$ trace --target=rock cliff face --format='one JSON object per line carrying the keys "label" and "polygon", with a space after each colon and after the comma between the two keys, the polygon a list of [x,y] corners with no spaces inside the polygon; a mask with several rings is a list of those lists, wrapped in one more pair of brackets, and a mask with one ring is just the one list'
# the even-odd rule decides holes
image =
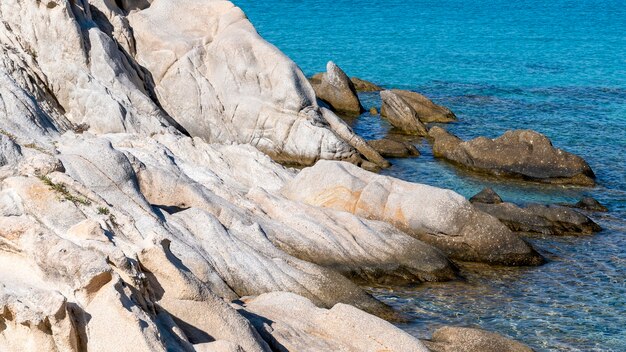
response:
{"label": "rock cliff face", "polygon": [[[398,318],[392,310],[365,292],[358,284],[402,284],[455,279],[458,273],[445,254],[461,257],[461,245],[477,243],[491,248],[477,224],[501,231],[503,225],[476,210],[461,197],[448,191],[405,184],[427,206],[430,193],[437,193],[432,205],[416,212],[405,208],[407,223],[388,216],[372,203],[370,215],[308,201],[317,190],[303,187],[299,196],[297,171],[278,165],[275,160],[309,165],[323,158],[361,163],[361,154],[379,165],[385,161],[329,110],[319,110],[312,88],[293,62],[260,37],[241,11],[228,1],[182,0],[3,0],[0,4],[0,254],[0,351],[269,351],[285,345],[300,351],[305,346],[334,350],[426,350],[420,341],[377,317]],[[494,237],[493,261],[502,263],[504,258],[536,258],[533,249],[505,230]],[[349,179],[358,173],[342,162],[330,161],[319,166],[334,168],[339,179]],[[463,234],[456,240],[429,241],[441,249],[420,240],[422,229],[435,231],[434,237]],[[365,328],[369,338],[356,341],[352,335]],[[483,252],[462,258],[482,260]],[[357,168],[360,178],[374,176]]]}

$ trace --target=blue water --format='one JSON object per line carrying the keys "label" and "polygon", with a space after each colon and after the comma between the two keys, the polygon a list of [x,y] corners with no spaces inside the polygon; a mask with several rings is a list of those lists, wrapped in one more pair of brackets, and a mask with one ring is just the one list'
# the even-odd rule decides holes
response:
{"label": "blue water", "polygon": [[[307,75],[322,71],[327,61],[332,59],[350,74],[390,87],[416,90],[449,107],[458,115],[460,121],[445,127],[465,139],[481,136],[495,137],[509,129],[530,128],[546,134],[559,147],[582,156],[588,161],[598,176],[598,187],[580,188],[534,185],[481,178],[464,172],[434,158],[426,140],[412,140],[424,155],[414,159],[391,160],[395,165],[383,173],[408,180],[452,189],[468,197],[490,185],[507,200],[515,202],[573,202],[585,195],[593,196],[611,209],[609,213],[591,215],[605,230],[593,236],[530,238],[532,242],[551,262],[538,268],[491,268],[483,266],[464,267],[463,272],[469,281],[424,285],[414,288],[372,289],[379,298],[405,312],[413,321],[400,327],[419,337],[428,337],[436,327],[447,324],[483,327],[523,341],[539,351],[626,351],[626,4],[625,0],[527,1],[493,0],[474,2],[455,0],[419,1],[394,0],[364,1],[349,0],[266,1],[234,0],[246,12],[261,34],[297,62]],[[388,134],[389,126],[379,118],[366,113],[351,123],[358,133],[368,138],[379,138]],[[360,95],[365,107],[381,106],[376,93]]]}

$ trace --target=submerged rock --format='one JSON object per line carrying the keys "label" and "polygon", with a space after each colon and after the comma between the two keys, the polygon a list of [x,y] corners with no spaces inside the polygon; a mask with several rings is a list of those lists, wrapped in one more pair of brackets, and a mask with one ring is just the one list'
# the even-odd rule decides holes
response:
{"label": "submerged rock", "polygon": [[435,331],[431,339],[423,341],[430,351],[437,352],[533,352],[533,349],[521,343],[498,334],[479,329],[458,327],[445,326]]}
{"label": "submerged rock", "polygon": [[319,161],[315,166],[304,169],[291,181],[286,184],[281,193],[289,198],[309,204],[349,212],[364,218],[385,221],[413,236],[440,249],[453,259],[507,265],[537,265],[543,263],[543,258],[527,243],[515,235],[504,225],[494,217],[476,209],[471,203],[455,192],[430,186],[402,181],[391,177],[373,174],[348,163],[340,162]]}
{"label": "submerged rock", "polygon": [[480,197],[473,196],[470,201],[479,209],[496,217],[506,225],[513,231],[528,233],[534,233],[548,235],[570,235],[591,234],[601,230],[600,226],[584,215],[572,209],[556,205],[548,205],[532,204],[522,207],[509,203],[503,203],[497,194],[491,190],[492,198],[483,197],[488,190],[484,190],[477,195],[484,195]]}
{"label": "submerged rock", "polygon": [[390,91],[402,98],[404,102],[410,106],[415,112],[418,119],[424,123],[446,123],[456,121],[457,119],[455,114],[447,108],[436,104],[426,97],[416,92],[404,90],[394,89]]}
{"label": "submerged rock", "polygon": [[428,134],[434,139],[433,150],[435,156],[444,159],[473,171],[491,174],[500,177],[509,177],[532,181],[557,184],[567,184],[585,186],[591,186],[595,184],[595,176],[589,165],[580,157],[553,147],[549,139],[540,133],[529,130],[519,130],[509,131],[495,139],[481,137],[465,142],[440,127],[433,127]]}
{"label": "submerged rock", "polygon": [[333,110],[344,113],[353,114],[359,114],[365,111],[360,102],[354,85],[344,71],[333,62],[329,61],[326,68],[326,72],[313,77],[310,81],[318,98],[330,105]]}
{"label": "submerged rock", "polygon": [[403,132],[410,134],[425,136],[428,134],[428,130],[424,124],[419,119],[414,109],[403,99],[392,91],[388,90],[380,92],[382,100],[381,116],[386,118],[394,127]]}
{"label": "submerged rock", "polygon": [[368,144],[384,157],[400,158],[414,156],[419,156],[420,154],[416,147],[411,143],[392,140],[385,138],[378,140],[372,140],[367,142]]}
{"label": "submerged rock", "polygon": [[383,90],[383,88],[371,82],[355,77],[351,77],[350,79],[354,86],[357,92],[375,92]]}

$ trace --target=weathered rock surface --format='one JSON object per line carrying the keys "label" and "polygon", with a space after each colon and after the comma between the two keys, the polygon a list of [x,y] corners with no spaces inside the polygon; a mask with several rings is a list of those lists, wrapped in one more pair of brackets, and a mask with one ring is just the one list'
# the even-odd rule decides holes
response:
{"label": "weathered rock surface", "polygon": [[553,147],[549,139],[542,134],[529,130],[521,130],[509,131],[495,139],[481,137],[465,142],[439,127],[433,127],[428,134],[434,139],[433,146],[433,151],[436,157],[442,158],[473,171],[491,174],[500,177],[509,177],[532,181],[557,184],[568,184],[584,186],[591,186],[595,184],[595,176],[589,165],[580,157]]}
{"label": "weathered rock surface", "polygon": [[503,202],[501,198],[492,188],[486,188],[481,191],[475,195],[468,200],[473,203],[494,204],[499,204]]}
{"label": "weathered rock surface", "polygon": [[370,351],[374,352],[381,351],[425,352],[429,351],[419,340],[389,323],[375,317],[366,314],[348,305],[338,304],[330,309],[324,309],[318,308],[309,301],[301,297],[288,293],[277,292],[260,296],[246,302],[241,309],[243,313],[261,333],[275,350],[284,351]]}
{"label": "weathered rock surface", "polygon": [[[551,205],[531,204],[521,207],[511,203],[502,202],[499,196],[492,190],[490,191],[484,190],[479,193],[480,197],[472,197],[470,200],[477,208],[497,218],[511,229],[512,231],[548,235],[570,235],[591,234],[601,230],[600,226],[584,215],[572,209],[556,205]],[[486,193],[491,193],[491,197],[485,197]]]}
{"label": "weathered rock surface", "polygon": [[382,100],[381,116],[386,118],[394,127],[401,131],[406,133],[424,136],[428,135],[428,129],[419,119],[415,110],[401,97],[392,91],[388,90],[380,92]]}
{"label": "weathered rock surface", "polygon": [[282,189],[282,194],[291,199],[312,205],[350,212],[364,218],[385,221],[421,240],[437,247],[453,259],[510,265],[536,265],[543,262],[542,257],[528,244],[512,233],[508,228],[495,218],[474,208],[465,198],[454,192],[425,185],[409,183],[390,177],[373,174],[348,163],[340,162],[319,161],[315,166],[304,169]]}
{"label": "weathered rock surface", "polygon": [[457,119],[455,114],[447,108],[436,104],[426,97],[416,92],[404,90],[393,89],[391,92],[398,96],[415,111],[417,118],[424,123],[446,123],[456,121]]}
{"label": "weathered rock surface", "polygon": [[585,197],[575,204],[559,203],[559,205],[567,207],[576,208],[589,211],[598,212],[608,212],[608,208],[595,199],[591,197]]}
{"label": "weathered rock surface", "polygon": [[375,92],[383,90],[383,88],[371,82],[361,79],[357,77],[351,77],[350,79],[354,86],[357,92]]}
{"label": "weathered rock surface", "polygon": [[385,139],[366,141],[370,146],[380,154],[385,157],[399,158],[406,157],[415,156],[419,156],[420,154],[416,147],[412,144],[407,142],[398,141],[390,139],[385,138]]}
{"label": "weathered rock surface", "polygon": [[341,68],[331,61],[329,61],[326,68],[326,72],[312,77],[310,81],[317,97],[331,106],[333,110],[343,113],[354,114],[359,114],[365,111],[360,102],[354,85],[350,79]]}
{"label": "weathered rock surface", "polygon": [[446,326],[439,329],[434,332],[431,340],[423,341],[430,351],[437,352],[533,352],[531,348],[521,343],[498,334],[478,329]]}

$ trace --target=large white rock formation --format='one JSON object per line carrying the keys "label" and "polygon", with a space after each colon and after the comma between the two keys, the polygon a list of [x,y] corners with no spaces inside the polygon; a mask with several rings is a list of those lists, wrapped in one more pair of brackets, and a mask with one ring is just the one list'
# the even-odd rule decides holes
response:
{"label": "large white rock formation", "polygon": [[[339,159],[362,163],[361,155],[382,167],[385,161],[331,112],[317,107],[314,92],[296,65],[259,36],[240,10],[227,1],[191,0],[4,0],[0,1],[0,279],[0,351],[269,351],[279,343],[299,349],[310,344],[321,349],[423,351],[423,344],[376,316],[396,319],[396,313],[364,291],[357,284],[402,284],[455,279],[457,273],[444,252],[420,240],[413,223],[440,230],[463,229],[465,239],[472,237],[473,216],[492,221],[450,192],[390,181],[384,182],[410,191],[426,210],[407,213],[408,224],[386,216],[374,206],[368,214],[311,202],[311,198],[325,188],[297,187],[311,171],[298,172],[277,164],[275,160],[309,165],[320,159]],[[322,163],[312,170],[328,168],[342,181],[376,177],[337,163]],[[513,241],[512,248],[521,253],[530,250],[522,243]],[[365,328],[369,337],[355,341],[352,335]],[[276,321],[271,327],[258,323]]]}

